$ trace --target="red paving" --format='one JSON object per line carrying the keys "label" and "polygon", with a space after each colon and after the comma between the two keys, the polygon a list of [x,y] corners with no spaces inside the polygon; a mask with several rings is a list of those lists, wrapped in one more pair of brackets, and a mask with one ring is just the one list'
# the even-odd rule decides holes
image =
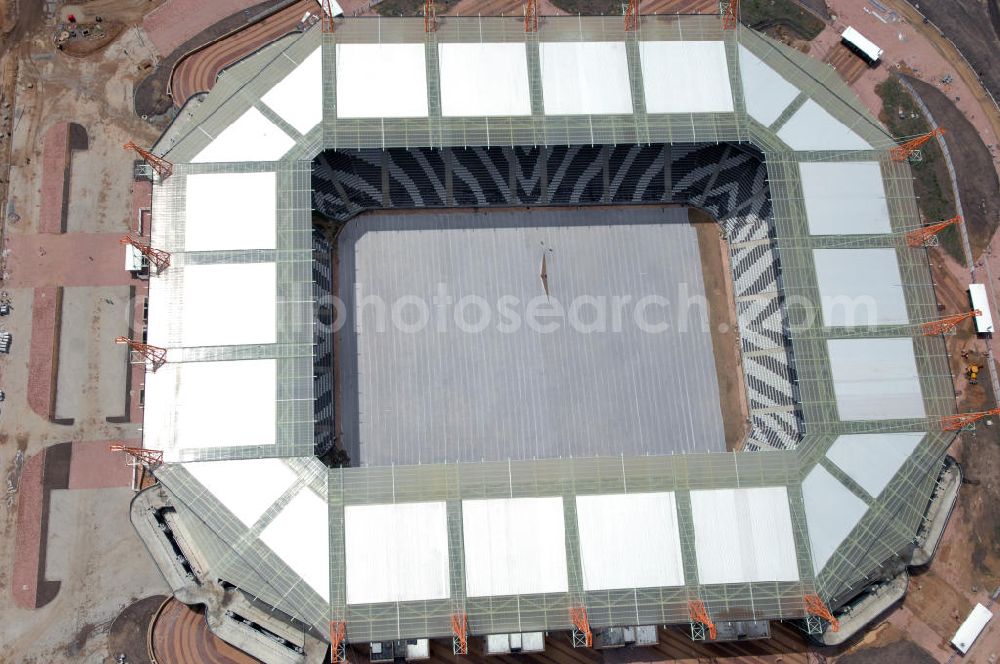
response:
{"label": "red paving", "polygon": [[147,180],[133,181],[131,193],[131,215],[129,221],[131,231],[135,234],[139,234],[138,216],[142,209],[146,209],[142,226],[142,231],[141,235],[148,237],[150,232],[150,211],[152,203],[152,183]]}
{"label": "red paving", "polygon": [[22,470],[18,492],[18,504],[15,543],[15,553],[11,575],[11,589],[14,601],[17,606],[27,609],[36,609],[38,599],[38,587],[41,575],[39,571],[42,554],[43,540],[42,526],[45,509],[43,480],[44,478],[45,450],[27,459]]}
{"label": "red paving", "polygon": [[76,233],[56,235],[45,234],[31,235],[11,234],[7,239],[7,269],[11,276],[6,281],[7,288],[57,286],[113,286],[130,285],[133,281],[131,275],[124,268],[124,248],[119,243],[122,233]]}
{"label": "red paving", "polygon": [[58,359],[62,291],[60,287],[35,288],[32,310],[32,328],[29,356],[28,391],[27,395],[29,405],[34,412],[47,420],[53,417],[55,401],[56,379],[56,370]]}
{"label": "red paving", "polygon": [[128,465],[124,454],[110,452],[108,448],[111,443],[121,441],[86,441],[72,443],[72,450],[68,485],[68,489],[98,489],[127,487],[131,486],[132,470]]}
{"label": "red paving", "polygon": [[187,55],[179,61],[171,75],[171,95],[175,105],[180,107],[194,94],[211,90],[220,71],[266,45],[291,32],[296,28],[306,11],[319,10],[315,0],[300,0],[248,27],[243,28]]}
{"label": "red paving", "polygon": [[224,18],[260,3],[260,0],[213,0],[209,2],[202,0],[169,0],[145,16],[143,22],[143,28],[161,56],[166,57],[186,41]]}
{"label": "red paving", "polygon": [[52,126],[47,130],[43,142],[43,163],[41,189],[41,205],[39,215],[39,231],[43,233],[63,233],[70,158],[69,140],[70,134],[69,123],[63,122]]}

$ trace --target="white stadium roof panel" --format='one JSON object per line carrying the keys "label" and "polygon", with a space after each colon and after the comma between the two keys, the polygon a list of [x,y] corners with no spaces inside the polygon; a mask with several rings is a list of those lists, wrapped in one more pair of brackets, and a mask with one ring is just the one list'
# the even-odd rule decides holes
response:
{"label": "white stadium roof panel", "polygon": [[815,101],[810,99],[789,118],[777,132],[778,137],[796,151],[816,150],[871,150],[872,146],[845,125],[839,121]]}
{"label": "white stadium roof panel", "polygon": [[202,150],[192,159],[192,163],[239,162],[263,162],[279,160],[295,145],[295,141],[266,117],[257,109],[252,107],[222,131]]}
{"label": "white stadium roof panel", "polygon": [[167,363],[155,372],[147,372],[145,385],[144,446],[163,450],[166,462],[178,460],[180,450],[257,445],[274,445],[276,436],[276,359],[260,360],[218,361]]}
{"label": "white stadium roof panel", "polygon": [[733,104],[724,41],[639,41],[646,111],[650,113],[688,113],[733,112]]}
{"label": "white stadium roof panel", "polygon": [[345,540],[346,604],[360,604],[445,599],[450,596],[449,555],[447,520],[447,506],[445,502],[410,503],[366,505],[349,505],[344,508]]}
{"label": "white stadium roof panel", "polygon": [[926,434],[922,432],[898,432],[890,433],[839,435],[825,455],[860,486],[873,497],[877,498],[917,447]]}
{"label": "white stadium roof panel", "polygon": [[871,338],[867,339],[836,339],[827,341],[828,351],[838,412],[841,420],[876,420],[922,418],[925,413],[912,338]]}
{"label": "white stadium roof panel", "polygon": [[270,344],[276,341],[276,320],[277,280],[275,263],[236,263],[232,264],[200,264],[188,265],[183,268],[183,297],[181,305],[181,342],[184,347],[248,344]]}
{"label": "white stadium roof panel", "polygon": [[526,47],[525,43],[440,43],[439,52],[442,115],[446,117],[512,116],[526,116],[531,114]]}
{"label": "white stadium roof panel", "polygon": [[756,121],[765,126],[769,126],[774,123],[785,109],[801,93],[798,89],[745,47],[739,45],[740,70],[747,111]]}
{"label": "white stadium roof panel", "polygon": [[329,601],[329,521],[327,501],[308,488],[302,488],[268,524],[260,534],[260,540],[277,555],[310,587],[324,600]]}
{"label": "white stadium roof panel", "polygon": [[772,581],[795,581],[799,579],[798,568],[786,487],[773,487],[705,490],[690,491],[694,526],[699,582],[703,584],[738,583]]}
{"label": "white stadium roof panel", "polygon": [[146,338],[148,343],[162,347],[169,347],[170,328],[171,323],[174,318],[174,306],[171,305],[170,296],[171,291],[175,290],[167,280],[155,279],[149,279],[149,288],[148,299],[149,303],[146,327]]}
{"label": "white stadium roof panel", "polygon": [[563,592],[568,590],[563,499],[558,497],[464,500],[462,506],[467,596],[474,597]]}
{"label": "white stadium roof panel", "polygon": [[195,462],[182,464],[184,468],[247,527],[252,527],[264,513],[296,480],[296,473],[279,458]]}
{"label": "white stadium roof panel", "polygon": [[809,231],[813,235],[877,234],[892,232],[879,162],[804,162],[799,165]]}
{"label": "white stadium roof panel", "polygon": [[225,173],[193,174],[186,177],[185,217],[184,221],[185,251],[205,251],[259,249],[274,249],[276,245],[276,176],[274,172],[253,172],[249,173]]}
{"label": "white stadium roof panel", "polygon": [[306,134],[322,121],[323,109],[323,90],[321,49],[317,48],[292,70],[289,74],[262,96],[261,101],[301,134]]}
{"label": "white stadium roof panel", "polygon": [[861,326],[889,324],[905,324],[909,322],[896,251],[891,248],[846,249],[817,249],[813,251],[821,302],[823,321],[826,326]]}
{"label": "white stadium roof panel", "polygon": [[584,590],[601,590],[685,585],[675,497],[672,492],[580,496],[576,498]]}
{"label": "white stadium roof panel", "polygon": [[834,552],[857,524],[867,511],[868,505],[854,494],[821,465],[817,464],[802,482],[802,493],[813,563],[814,573],[819,574]]}
{"label": "white stadium roof panel", "polygon": [[389,118],[428,117],[427,85],[424,43],[340,44],[336,45],[337,92],[336,97],[337,117],[342,118]]}
{"label": "white stadium roof panel", "polygon": [[626,50],[624,42],[542,42],[539,46],[539,55],[541,67],[544,110],[547,115],[617,114],[632,114],[632,103]]}

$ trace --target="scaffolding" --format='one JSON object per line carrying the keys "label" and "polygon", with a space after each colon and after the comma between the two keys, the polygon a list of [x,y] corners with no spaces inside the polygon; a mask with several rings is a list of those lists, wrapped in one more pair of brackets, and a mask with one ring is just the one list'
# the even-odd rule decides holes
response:
{"label": "scaffolding", "polygon": [[538,15],[538,0],[525,0],[524,5],[524,28],[526,33],[534,32],[538,32],[538,24],[539,20]]}
{"label": "scaffolding", "polygon": [[941,421],[942,427],[944,431],[958,431],[973,428],[976,422],[987,417],[1000,415],[1000,409],[991,409],[991,410],[969,413],[962,413],[944,417]]}
{"label": "scaffolding", "polygon": [[122,443],[118,443],[109,445],[109,451],[114,452],[122,452],[135,461],[144,465],[151,469],[157,467],[163,463],[163,451],[129,446]]}
{"label": "scaffolding", "polygon": [[346,623],[342,621],[331,621],[329,625],[329,630],[331,647],[330,658],[330,664],[347,664],[346,651]]}
{"label": "scaffolding", "polygon": [[805,604],[809,615],[807,617],[807,629],[808,633],[813,634],[822,633],[824,630],[820,621],[824,621],[830,625],[831,631],[838,632],[840,627],[839,622],[819,596],[815,594],[809,594],[804,597]]}
{"label": "scaffolding", "polygon": [[162,157],[160,157],[130,141],[123,146],[124,149],[136,152],[160,177],[161,181],[169,177],[173,171],[173,164]]}
{"label": "scaffolding", "polygon": [[163,451],[129,446],[122,443],[108,445],[110,452],[123,452],[130,461],[132,469],[131,488],[137,491],[142,489],[147,477],[147,473],[161,466],[163,462]]}
{"label": "scaffolding", "polygon": [[944,229],[953,225],[961,224],[963,220],[960,216],[956,216],[950,219],[916,229],[907,233],[907,244],[912,247],[918,247],[927,246],[933,238]]}
{"label": "scaffolding", "polygon": [[330,0],[321,0],[322,22],[322,32],[329,34],[335,32],[335,18]]}
{"label": "scaffolding", "polygon": [[436,11],[436,6],[433,0],[425,0],[423,9],[424,27],[424,32],[429,34],[437,31],[438,27],[438,23]]}
{"label": "scaffolding", "polygon": [[593,646],[593,634],[591,630],[586,607],[580,606],[574,606],[569,608],[570,619],[573,626],[571,638],[573,647],[585,647],[589,648]]}
{"label": "scaffolding", "polygon": [[903,162],[913,159],[919,159],[919,151],[922,146],[935,137],[944,135],[946,133],[944,128],[935,128],[930,132],[906,141],[890,149],[890,156],[894,161]]}
{"label": "scaffolding", "polygon": [[453,654],[460,655],[468,655],[468,621],[466,613],[456,613],[452,615],[451,623],[453,635],[452,639],[453,649]]}
{"label": "scaffolding", "polygon": [[167,350],[164,348],[145,343],[135,341],[124,336],[120,336],[115,339],[115,344],[124,344],[128,346],[131,354],[131,362],[134,364],[146,364],[154,374],[167,360]]}
{"label": "scaffolding", "polygon": [[625,32],[631,32],[638,29],[640,13],[639,12],[639,0],[628,0],[624,14],[624,28]]}
{"label": "scaffolding", "polygon": [[943,317],[934,321],[926,322],[921,325],[924,336],[934,336],[946,334],[952,331],[957,326],[964,321],[982,315],[981,310],[974,310],[967,312]]}
{"label": "scaffolding", "polygon": [[688,600],[688,608],[690,620],[691,636],[692,640],[698,641],[703,640],[711,640],[713,641],[717,639],[717,629],[708,612],[703,601],[699,599]]}
{"label": "scaffolding", "polygon": [[153,248],[151,245],[134,238],[130,235],[126,235],[120,239],[120,244],[133,246],[147,261],[155,267],[157,276],[170,265],[170,253],[162,250]]}
{"label": "scaffolding", "polygon": [[723,30],[735,30],[738,24],[739,8],[739,0],[722,0],[721,5],[723,25]]}

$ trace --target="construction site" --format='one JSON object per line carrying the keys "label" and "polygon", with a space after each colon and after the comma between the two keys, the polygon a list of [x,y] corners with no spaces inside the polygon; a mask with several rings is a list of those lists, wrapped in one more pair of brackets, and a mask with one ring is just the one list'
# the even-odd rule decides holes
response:
{"label": "construction site", "polygon": [[[34,507],[20,493],[11,586],[18,607],[41,610],[61,592],[45,571],[59,490],[128,486],[127,512],[149,585],[141,615],[151,613],[144,655],[128,645],[109,653],[121,662],[261,661],[267,664],[481,658],[555,651],[556,659],[634,658],[804,662],[858,653],[921,580],[942,546],[967,470],[955,457],[956,438],[995,437],[993,396],[998,382],[991,350],[993,284],[963,284],[942,302],[939,239],[957,232],[972,257],[963,215],[928,220],[910,171],[946,134],[941,128],[899,139],[830,65],[740,23],[736,0],[685,12],[647,13],[633,0],[617,16],[544,16],[534,0],[507,16],[439,15],[431,0],[413,17],[372,17],[325,0],[299,16],[288,6],[253,27],[259,48],[220,47],[200,61],[172,55],[179,99],[158,137],[123,140],[131,201],[127,233],[110,228],[96,262],[124,257],[128,280],[103,302],[117,311],[106,325],[109,381],[97,398],[122,412],[103,423],[104,440],[48,448],[17,468],[39,486]],[[70,293],[54,278],[34,287],[25,403],[52,424],[73,427],[64,363],[75,361]],[[48,251],[73,259],[69,173],[93,141],[82,126],[66,121],[47,130],[38,226],[58,239],[38,250],[39,270]],[[135,87],[135,104],[161,104],[162,82],[155,71]],[[167,655],[169,643],[201,629],[199,655]],[[177,637],[154,625],[190,622],[184,604],[204,617]]]}

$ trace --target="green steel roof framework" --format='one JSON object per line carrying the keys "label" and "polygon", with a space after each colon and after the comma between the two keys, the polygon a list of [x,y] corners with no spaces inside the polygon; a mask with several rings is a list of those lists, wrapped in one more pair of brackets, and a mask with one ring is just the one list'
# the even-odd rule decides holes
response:
{"label": "green steel roof framework", "polygon": [[[805,614],[803,594],[816,591],[834,606],[850,598],[887,563],[912,546],[952,434],[937,431],[939,417],[954,412],[954,393],[942,338],[922,336],[918,324],[859,329],[823,328],[814,303],[820,301],[811,250],[836,247],[885,247],[897,250],[910,321],[935,319],[937,306],[924,250],[907,247],[904,234],[920,224],[908,166],[890,161],[885,151],[894,142],[830,68],[744,28],[723,33],[718,16],[644,16],[637,31],[623,35],[620,17],[545,18],[540,32],[525,35],[520,18],[444,18],[438,32],[425,36],[420,19],[362,19],[339,22],[335,34],[322,34],[318,28],[280,40],[224,72],[212,93],[169,131],[156,148],[175,164],[175,177],[156,185],[154,233],[179,263],[247,261],[246,252],[183,253],[183,174],[250,171],[275,167],[267,163],[189,164],[206,142],[252,106],[296,140],[296,145],[279,163],[279,238],[275,253],[290,309],[279,317],[279,343],[270,346],[182,349],[182,361],[274,357],[282,359],[281,380],[296,402],[310,402],[312,376],[310,266],[310,161],[320,150],[429,146],[748,142],[765,152],[785,295],[801,295],[805,301],[787,310],[806,432],[796,451],[630,458],[616,457],[408,467],[327,469],[310,457],[313,437],[311,413],[299,408],[285,413],[277,446],[210,450],[190,456],[192,461],[281,455],[299,470],[299,480],[248,530],[177,464],[159,468],[157,478],[200,524],[192,530],[218,575],[324,635],[329,620],[346,620],[349,642],[450,635],[452,612],[467,611],[472,634],[570,629],[568,606],[585,602],[592,626],[688,623],[687,599],[702,598],[716,619],[799,618]],[[575,528],[575,500],[564,500],[570,593],[465,599],[461,499],[563,495],[627,492],[676,491],[687,587],[584,593]],[[347,606],[344,583],[344,505],[447,500],[451,580],[451,600]],[[776,485],[788,487],[801,582],[698,586],[689,490]],[[845,422],[838,419],[825,341],[830,338],[904,336],[913,337],[927,418],[892,421]],[[340,120],[336,119],[335,43],[424,42],[427,59],[429,118],[395,120]],[[441,118],[437,74],[437,43],[463,41],[506,41],[527,43],[532,116],[505,118]],[[538,42],[625,39],[635,113],[621,116],[544,116],[542,108]],[[735,112],[730,114],[647,114],[643,105],[638,40],[725,40]],[[798,162],[851,160],[880,162],[893,234],[857,236],[811,236],[807,230]],[[325,602],[257,538],[297,488],[307,485],[329,501],[331,601]],[[814,576],[800,481],[819,462],[870,507],[819,575]],[[839,433],[929,431],[921,444],[878,498],[870,496],[823,456]],[[318,45],[323,49],[324,120],[317,128],[302,136],[258,99]],[[876,148],[863,151],[793,152],[775,132],[810,98]],[[803,92],[768,128],[746,114],[736,44],[745,46]]]}

